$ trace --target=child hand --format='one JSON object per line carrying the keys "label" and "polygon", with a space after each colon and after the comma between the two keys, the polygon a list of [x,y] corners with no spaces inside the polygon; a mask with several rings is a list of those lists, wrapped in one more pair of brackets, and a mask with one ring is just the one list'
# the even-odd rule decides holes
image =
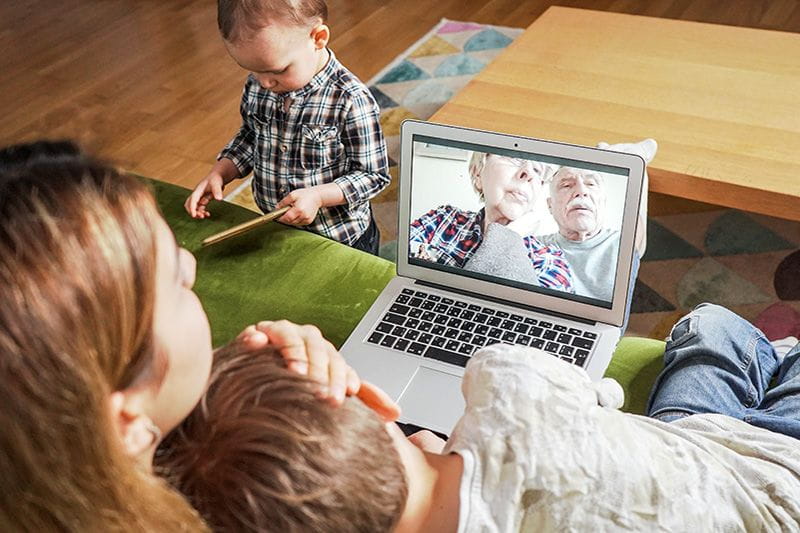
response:
{"label": "child hand", "polygon": [[185,202],[184,206],[186,210],[192,218],[206,218],[210,216],[207,207],[212,197],[220,202],[223,198],[222,192],[225,185],[223,177],[219,174],[212,171],[195,188]]}
{"label": "child hand", "polygon": [[284,223],[297,226],[303,226],[311,224],[315,218],[319,209],[322,205],[322,196],[312,187],[304,189],[298,189],[291,192],[280,201],[277,207],[291,206],[293,207],[277,221]]}

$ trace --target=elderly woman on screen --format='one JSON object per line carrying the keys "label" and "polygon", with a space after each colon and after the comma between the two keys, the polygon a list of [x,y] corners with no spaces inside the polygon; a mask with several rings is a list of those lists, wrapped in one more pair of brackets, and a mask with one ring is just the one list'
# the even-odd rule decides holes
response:
{"label": "elderly woman on screen", "polygon": [[[409,239],[411,257],[478,272],[491,272],[513,280],[553,289],[572,292],[572,273],[559,247],[545,245],[533,236],[546,209],[538,209],[544,190],[544,182],[550,170],[549,166],[540,162],[501,155],[473,152],[468,165],[473,188],[485,206],[477,212],[461,210],[454,206],[444,205],[429,211],[411,223]],[[502,255],[494,252],[503,249]]]}

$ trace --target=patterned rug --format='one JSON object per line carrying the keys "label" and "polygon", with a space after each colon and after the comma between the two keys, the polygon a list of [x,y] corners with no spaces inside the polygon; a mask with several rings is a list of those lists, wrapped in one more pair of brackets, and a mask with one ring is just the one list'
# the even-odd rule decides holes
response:
{"label": "patterned rug", "polygon": [[[668,214],[651,216],[648,223],[648,249],[642,263],[634,295],[628,334],[663,339],[677,320],[697,304],[706,301],[724,305],[757,324],[772,340],[800,333],[800,223],[684,201],[669,204]],[[407,118],[426,120],[524,30],[453,21],[443,19],[427,34],[367,83],[381,107],[381,122],[390,158],[390,173],[396,179],[400,123]],[[396,260],[397,182],[394,178],[392,184],[373,200],[373,208],[382,236],[381,257]],[[257,210],[252,200],[248,181],[228,195],[228,200]]]}

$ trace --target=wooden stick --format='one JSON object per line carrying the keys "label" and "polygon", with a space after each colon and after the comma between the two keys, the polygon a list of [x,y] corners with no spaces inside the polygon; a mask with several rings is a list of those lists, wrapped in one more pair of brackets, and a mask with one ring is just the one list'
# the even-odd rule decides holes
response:
{"label": "wooden stick", "polygon": [[223,231],[208,237],[202,241],[202,246],[206,246],[211,245],[248,231],[253,228],[272,221],[279,218],[289,210],[291,206],[286,206],[272,211],[252,220],[246,222],[235,226]]}

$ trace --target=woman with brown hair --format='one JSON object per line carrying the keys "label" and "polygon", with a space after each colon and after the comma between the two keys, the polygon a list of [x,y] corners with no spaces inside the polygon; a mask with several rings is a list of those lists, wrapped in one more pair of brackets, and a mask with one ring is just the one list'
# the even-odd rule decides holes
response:
{"label": "woman with brown hair", "polygon": [[[192,410],[207,385],[212,355],[209,327],[204,311],[192,290],[195,264],[192,255],[177,246],[146,185],[82,154],[75,144],[42,142],[0,149],[0,413],[0,531],[201,530],[206,526],[184,499],[152,474],[152,459],[156,444]],[[315,328],[282,322],[252,325],[236,340],[250,350],[271,344],[298,368],[326,384],[335,404],[361,387],[357,377]]]}

